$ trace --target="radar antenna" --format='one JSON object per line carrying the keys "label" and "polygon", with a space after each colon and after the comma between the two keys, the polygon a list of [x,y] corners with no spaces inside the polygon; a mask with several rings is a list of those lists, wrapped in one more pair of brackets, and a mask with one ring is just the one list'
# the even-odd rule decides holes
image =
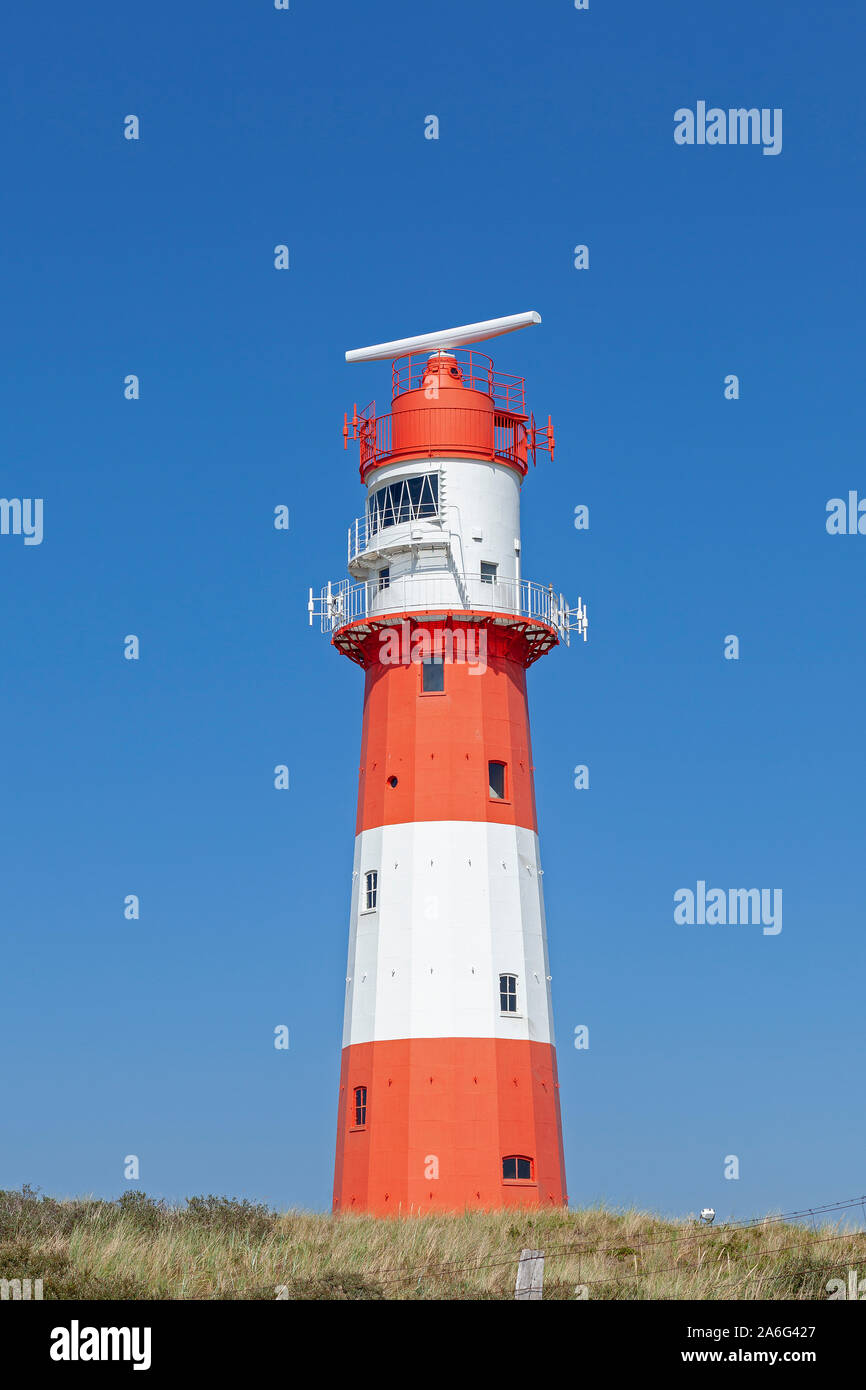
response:
{"label": "radar antenna", "polygon": [[526,312],[392,341],[346,351],[345,358],[348,363],[368,361],[389,360],[425,350],[432,352],[443,351],[466,346],[514,331],[521,328],[541,323],[541,315],[535,311]]}

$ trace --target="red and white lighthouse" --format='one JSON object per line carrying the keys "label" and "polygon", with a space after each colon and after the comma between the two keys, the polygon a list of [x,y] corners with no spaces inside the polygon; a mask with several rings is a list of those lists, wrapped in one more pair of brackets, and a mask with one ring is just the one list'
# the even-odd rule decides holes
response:
{"label": "red and white lighthouse", "polygon": [[541,320],[532,312],[346,353],[349,362],[393,358],[391,412],[377,417],[374,404],[345,422],[344,436],[359,440],[366,511],[348,530],[348,567],[353,579],[330,584],[308,604],[337,648],[365,670],[365,684],[333,1207],[381,1214],[560,1204],[567,1202],[526,685],[526,668],[575,630],[586,636],[586,607],[521,574],[520,489],[537,448],[554,449],[551,425],[539,428],[526,410],[523,378],[502,375],[472,344]]}

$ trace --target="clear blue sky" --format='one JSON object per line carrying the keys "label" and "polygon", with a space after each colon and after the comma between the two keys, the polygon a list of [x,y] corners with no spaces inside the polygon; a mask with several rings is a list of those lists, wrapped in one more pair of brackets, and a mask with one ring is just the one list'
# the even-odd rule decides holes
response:
{"label": "clear blue sky", "polygon": [[[3,990],[0,1186],[31,1182],[54,1194],[122,1192],[124,1155],[140,1156],[142,1188],[172,1198],[208,1190],[321,1209],[330,1203],[363,678],[306,620],[306,588],[345,574],[345,527],[363,508],[354,454],[341,451],[343,409],[389,393],[387,366],[346,367],[344,348],[535,307],[544,323],[494,348],[500,369],[525,374],[536,414],[555,418],[557,459],[542,455],[524,490],[524,575],[589,599],[590,642],[546,657],[529,675],[570,1199],[739,1216],[843,1198],[866,1189],[862,1106],[865,738],[863,608],[866,537],[828,537],[826,500],[866,486],[863,371],[864,213],[863,8],[852,3],[665,3],[484,0],[461,7],[295,0],[286,14],[267,1],[75,6],[52,0],[7,15],[4,126],[2,495],[44,498],[44,543],[0,535],[4,601],[0,826]],[[673,892],[700,879],[712,886],[783,888],[783,931],[675,925]],[[784,110],[784,150],[675,145],[674,110],[697,102]],[[291,767],[291,791],[273,790],[275,764]],[[125,634],[141,637],[141,660],[123,660]],[[288,534],[271,527],[278,503],[292,509]],[[123,400],[126,374],[141,376],[141,400]],[[290,246],[291,271],[273,269],[275,244]],[[590,270],[572,268],[575,244],[590,246]],[[575,764],[590,766],[590,790],[572,788]],[[141,920],[123,919],[128,893],[141,895]],[[573,529],[575,504],[590,506],[590,530]],[[570,1045],[577,1024],[590,1026],[589,1051]],[[740,376],[740,400],[723,399],[726,374]],[[425,115],[440,116],[440,140],[424,140]],[[271,1045],[279,1023],[291,1029],[287,1054]],[[140,116],[140,141],[122,138],[129,113]],[[722,658],[729,633],[740,636],[740,661]],[[739,1156],[740,1180],[722,1178],[727,1154]]]}

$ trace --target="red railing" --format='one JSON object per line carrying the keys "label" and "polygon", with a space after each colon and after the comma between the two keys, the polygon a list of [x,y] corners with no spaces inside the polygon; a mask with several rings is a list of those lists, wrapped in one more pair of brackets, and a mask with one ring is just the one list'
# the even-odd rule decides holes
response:
{"label": "red railing", "polygon": [[[506,413],[521,415],[525,414],[525,378],[495,371],[491,357],[475,349],[453,349],[446,354],[456,360],[459,375],[454,378],[455,384],[489,395],[497,408]],[[409,391],[421,388],[428,369],[429,354],[413,354],[406,357],[395,359],[392,364],[392,394],[394,398]]]}
{"label": "red railing", "polygon": [[525,474],[529,444],[529,433],[525,419],[499,412],[491,414],[457,407],[409,410],[377,416],[368,407],[344,425],[344,444],[350,436],[360,443],[360,470],[362,478],[368,469],[394,459],[418,457],[463,456],[497,460],[517,467]]}
{"label": "red railing", "polygon": [[359,412],[356,405],[351,422],[345,415],[343,431],[345,449],[350,437],[360,443],[360,472],[362,480],[369,469],[400,458],[463,456],[499,461],[516,467],[525,475],[530,455],[535,465],[537,449],[547,449],[553,458],[555,443],[550,417],[546,426],[536,426],[534,419],[497,410],[492,413],[462,407],[442,406],[412,409],[376,416],[374,401]]}

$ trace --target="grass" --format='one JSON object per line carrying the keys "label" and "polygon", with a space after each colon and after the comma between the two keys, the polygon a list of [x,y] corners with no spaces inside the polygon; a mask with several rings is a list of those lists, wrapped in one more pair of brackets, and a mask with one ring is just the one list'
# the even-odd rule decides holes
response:
{"label": "grass", "polygon": [[382,1219],[356,1214],[336,1217],[297,1211],[278,1213],[255,1203],[213,1196],[189,1198],[183,1207],[172,1207],[132,1190],[115,1202],[90,1199],[57,1201],[26,1187],[19,1192],[0,1191],[0,1279],[42,1279],[44,1299],[274,1299],[280,1286],[289,1299],[491,1300],[513,1298],[518,1257],[522,1247],[545,1251],[544,1299],[574,1299],[582,1285],[591,1299],[826,1300],[826,1282],[866,1263],[866,1234],[830,1225],[813,1228],[769,1218],[751,1226],[711,1227],[665,1220],[635,1210],[503,1211]]}

